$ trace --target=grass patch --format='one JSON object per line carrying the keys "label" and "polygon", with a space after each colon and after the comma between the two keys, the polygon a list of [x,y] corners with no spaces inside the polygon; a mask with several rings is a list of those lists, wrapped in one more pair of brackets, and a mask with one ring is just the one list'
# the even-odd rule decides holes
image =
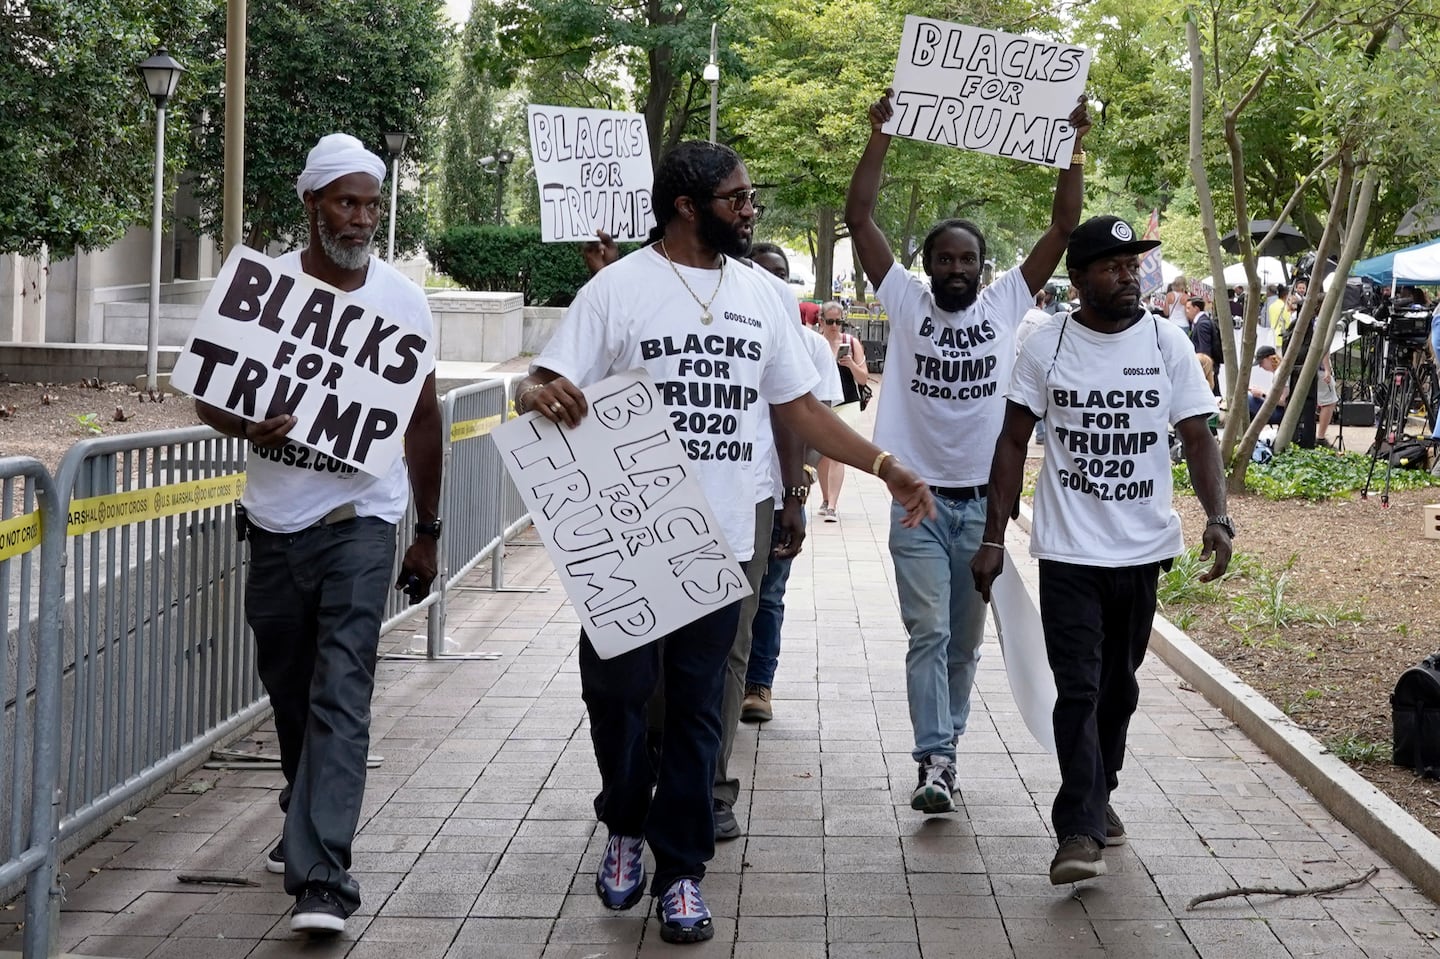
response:
{"label": "grass patch", "polygon": [[1200,546],[1193,546],[1175,558],[1170,570],[1161,575],[1157,589],[1157,600],[1162,608],[1169,608],[1185,604],[1209,603],[1220,599],[1224,595],[1218,581],[1202,582],[1199,577],[1208,571],[1212,564],[1210,560],[1200,561]]}
{"label": "grass patch", "polygon": [[[1371,456],[1351,451],[1341,454],[1321,448],[1306,450],[1293,445],[1266,465],[1251,463],[1246,472],[1246,489],[1272,500],[1301,499],[1317,501],[1339,496],[1347,496],[1364,488],[1371,468]],[[1391,473],[1391,490],[1408,490],[1440,485],[1440,481],[1424,470],[1394,469]],[[1193,493],[1186,465],[1178,464],[1171,467],[1175,488]],[[1376,490],[1383,481],[1384,461],[1379,461],[1369,484]]]}
{"label": "grass patch", "polygon": [[1326,741],[1325,745],[1336,757],[1348,763],[1361,763],[1390,762],[1392,757],[1392,745],[1388,741],[1374,742],[1353,735]]}

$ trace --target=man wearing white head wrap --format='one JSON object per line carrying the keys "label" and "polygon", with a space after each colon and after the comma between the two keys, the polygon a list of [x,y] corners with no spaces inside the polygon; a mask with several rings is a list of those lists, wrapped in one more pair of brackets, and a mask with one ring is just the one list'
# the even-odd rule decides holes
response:
{"label": "man wearing white head wrap", "polygon": [[[370,714],[379,632],[396,546],[396,528],[413,493],[418,520],[397,581],[416,601],[427,593],[436,574],[442,454],[441,417],[435,391],[433,355],[428,346],[421,365],[431,367],[404,432],[404,454],[384,476],[372,476],[289,439],[297,418],[286,413],[253,423],[225,410],[196,402],[200,419],[222,432],[250,441],[244,506],[250,551],[245,613],[256,638],[257,669],[271,699],[286,784],[278,799],[286,815],[283,836],[265,860],[268,871],[285,873],[285,891],[297,898],[290,929],[315,935],[339,933],[360,904],[359,885],[348,871],[365,786]],[[278,259],[284,270],[305,273],[356,296],[379,315],[403,320],[433,341],[434,325],[423,291],[369,251],[381,214],[382,161],[351,135],[331,133],[316,145],[296,186],[310,223],[309,244]]]}

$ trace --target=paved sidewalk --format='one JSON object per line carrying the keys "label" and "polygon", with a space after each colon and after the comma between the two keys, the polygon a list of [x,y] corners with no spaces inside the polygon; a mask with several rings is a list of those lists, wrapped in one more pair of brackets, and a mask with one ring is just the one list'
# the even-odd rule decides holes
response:
{"label": "paved sidewalk", "polygon": [[[609,914],[593,895],[593,866],[602,847],[590,803],[598,784],[579,692],[576,621],[533,537],[509,552],[507,582],[546,591],[489,594],[483,568],[450,604],[450,635],[461,649],[499,653],[498,661],[384,662],[374,706],[375,754],[355,856],[365,904],[340,941],[307,946],[288,932],[289,899],[262,864],[279,831],[278,772],[201,770],[69,863],[61,948],[80,954],[165,959],[297,956],[426,959],[688,955],[757,959],[1001,957],[1432,957],[1440,924],[1436,906],[1350,834],[1235,728],[1152,656],[1142,672],[1142,700],[1115,806],[1129,828],[1130,844],[1105,851],[1111,875],[1076,886],[1050,887],[1048,806],[1058,780],[1053,758],[1039,751],[1014,710],[994,636],[984,651],[969,731],[960,744],[961,812],[927,818],[907,807],[915,776],[904,690],[904,644],[885,544],[888,506],[879,483],[851,471],[836,523],[816,525],[792,576],[773,723],[740,731],[734,763],[745,786],[737,813],[747,835],[719,847],[703,889],[717,920],[714,942],[681,948],[660,943],[649,898],[627,914]],[[1236,897],[1186,910],[1190,896],[1240,885],[1322,885],[1357,875],[1373,865],[1381,869],[1371,883],[1321,898]],[[219,873],[253,879],[253,888],[179,884],[179,873]],[[239,747],[274,751],[273,737],[265,730]]]}

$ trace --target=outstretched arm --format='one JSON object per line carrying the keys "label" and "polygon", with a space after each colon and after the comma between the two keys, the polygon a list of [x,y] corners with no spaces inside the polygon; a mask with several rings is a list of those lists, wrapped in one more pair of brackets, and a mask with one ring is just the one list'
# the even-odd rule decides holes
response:
{"label": "outstretched arm", "polygon": [[986,520],[982,537],[983,544],[971,560],[971,571],[975,587],[985,602],[989,602],[993,581],[1002,572],[1004,553],[1003,546],[1006,528],[1011,515],[1018,515],[1017,507],[1028,442],[1037,418],[1029,408],[1007,400],[1002,430],[997,439],[987,486]]}
{"label": "outstretched arm", "polygon": [[845,220],[865,274],[877,290],[895,261],[887,240],[873,219],[885,158],[891,137],[880,129],[894,115],[890,101],[894,91],[887,87],[883,96],[869,107],[870,136],[852,178],[846,199]]}
{"label": "outstretched arm", "polygon": [[1074,152],[1070,166],[1058,174],[1056,190],[1052,206],[1052,219],[1050,225],[1022,264],[1021,271],[1032,294],[1037,293],[1054,273],[1066,248],[1070,234],[1079,223],[1083,205],[1083,138],[1091,126],[1083,94],[1068,119],[1075,131]]}

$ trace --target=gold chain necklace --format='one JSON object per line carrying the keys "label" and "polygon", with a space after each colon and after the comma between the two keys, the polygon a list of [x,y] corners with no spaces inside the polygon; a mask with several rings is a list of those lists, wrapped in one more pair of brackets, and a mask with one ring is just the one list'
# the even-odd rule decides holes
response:
{"label": "gold chain necklace", "polygon": [[670,257],[663,241],[659,241],[658,245],[661,249],[674,274],[702,310],[700,319],[703,325],[710,325],[713,321],[713,316],[710,311],[710,307],[723,284],[725,267],[725,257],[721,254],[720,261],[720,277],[715,288],[708,301],[702,301],[689,285]]}

